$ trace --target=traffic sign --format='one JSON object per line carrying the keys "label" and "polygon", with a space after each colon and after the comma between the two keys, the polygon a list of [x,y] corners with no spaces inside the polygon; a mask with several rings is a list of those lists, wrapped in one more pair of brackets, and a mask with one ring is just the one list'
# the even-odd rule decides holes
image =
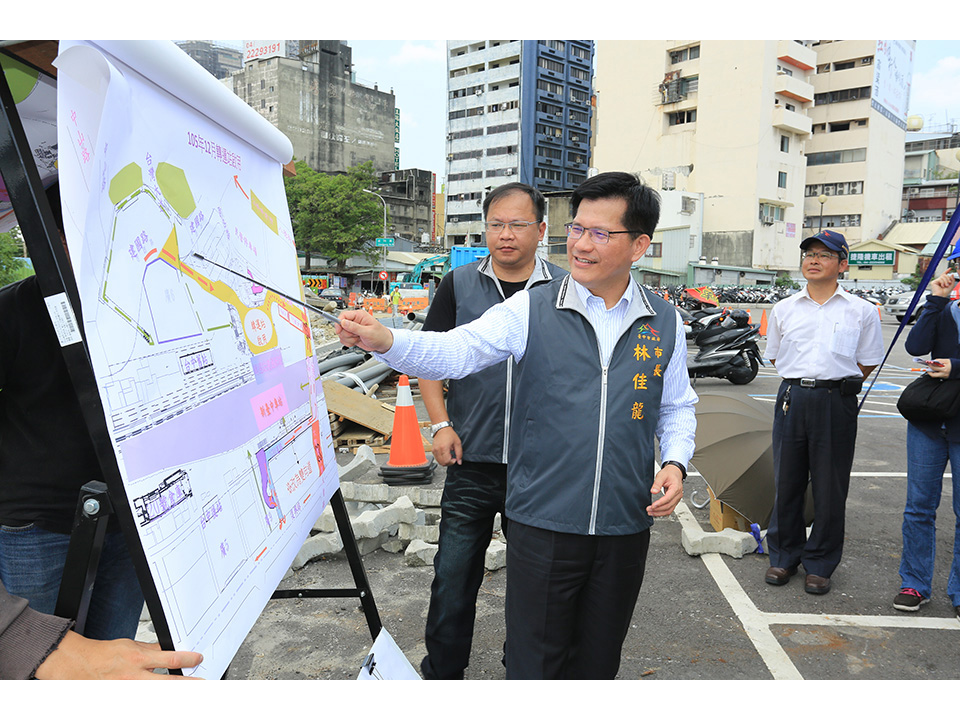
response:
{"label": "traffic sign", "polygon": [[379,274],[379,279],[382,280],[387,280],[389,274],[385,271],[381,271]]}
{"label": "traffic sign", "polygon": [[395,243],[394,238],[376,238],[375,245],[377,247],[392,247]]}

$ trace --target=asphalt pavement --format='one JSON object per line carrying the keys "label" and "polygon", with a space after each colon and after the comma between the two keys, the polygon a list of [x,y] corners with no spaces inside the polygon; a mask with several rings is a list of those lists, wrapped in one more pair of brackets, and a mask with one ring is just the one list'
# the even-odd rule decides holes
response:
{"label": "asphalt pavement", "polygon": [[[891,604],[899,588],[900,528],[906,488],[906,422],[895,409],[899,391],[915,377],[913,361],[903,348],[904,330],[861,410],[855,459],[848,502],[844,557],[828,594],[819,596],[804,593],[802,572],[783,587],[767,586],[762,577],[769,563],[765,555],[753,553],[738,559],[720,553],[691,557],[680,546],[683,523],[696,524],[710,533],[709,507],[694,507],[705,495],[705,482],[692,470],[685,487],[684,510],[654,523],[645,580],[624,647],[618,679],[648,682],[659,680],[960,680],[960,624],[945,592],[953,542],[952,492],[949,481],[944,484],[936,541],[937,560],[932,601],[915,614],[896,611]],[[230,667],[228,679],[355,679],[372,640],[357,600],[348,599],[271,600]],[[433,567],[409,567],[401,555],[378,550],[362,558],[384,626],[416,669],[424,653],[423,635]],[[486,573],[478,601],[476,631],[467,680],[502,679],[503,607],[506,573],[502,570]],[[349,586],[351,577],[345,558],[332,556],[312,562],[282,582],[281,588]],[[780,380],[768,364],[751,384],[739,387],[722,380],[698,379],[696,390],[721,390],[747,394],[761,402],[773,402]],[[889,347],[898,324],[883,317],[884,339]],[[844,685],[859,696],[874,684]],[[944,690],[944,685],[924,686],[923,698]],[[432,486],[442,487],[444,471],[438,468]],[[428,419],[417,396],[419,419]]]}

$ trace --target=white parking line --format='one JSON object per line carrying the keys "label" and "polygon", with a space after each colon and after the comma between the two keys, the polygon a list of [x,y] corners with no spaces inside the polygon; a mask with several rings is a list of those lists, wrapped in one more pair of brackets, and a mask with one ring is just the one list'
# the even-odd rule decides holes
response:
{"label": "white parking line", "polygon": [[[792,613],[770,613],[759,610],[744,590],[719,554],[709,553],[700,556],[724,597],[730,605],[752,643],[774,679],[804,679],[771,629],[771,625],[811,625],[845,627],[887,627],[899,629],[927,629],[960,631],[960,623],[956,619],[904,616],[868,616]],[[701,529],[699,523],[682,499],[675,510],[682,526],[692,531]],[[853,475],[872,476],[902,475],[902,473],[852,473]]]}

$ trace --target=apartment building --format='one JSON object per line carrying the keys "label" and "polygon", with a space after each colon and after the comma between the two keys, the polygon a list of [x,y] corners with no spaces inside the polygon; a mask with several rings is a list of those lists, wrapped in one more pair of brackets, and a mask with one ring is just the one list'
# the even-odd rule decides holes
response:
{"label": "apartment building", "polygon": [[905,146],[905,161],[901,209],[901,222],[944,222],[950,220],[960,199],[960,188],[958,176],[960,169],[960,134],[950,127],[948,132],[909,132]]}
{"label": "apartment building", "polygon": [[483,243],[482,202],[488,191],[507,182],[521,181],[545,191],[572,189],[586,179],[590,161],[590,133],[592,114],[593,41],[574,40],[460,40],[447,42],[448,100],[445,214],[446,245],[479,244]]}
{"label": "apartment building", "polygon": [[851,245],[883,235],[899,219],[903,182],[906,123],[915,41],[841,40],[816,40],[806,42],[816,54],[816,71],[810,80],[815,90],[814,104],[809,113],[813,131],[805,145],[807,168],[804,207],[804,228],[815,233],[820,227],[835,228],[844,234]]}
{"label": "apartment building", "polygon": [[397,158],[395,143],[397,121],[395,95],[352,81],[352,50],[343,40],[300,41],[301,57],[261,56],[246,61],[243,68],[224,81],[231,90],[275,126],[291,140],[295,157],[319,172],[345,172],[350,168],[370,160],[378,171],[396,170]]}
{"label": "apartment building", "polygon": [[[593,166],[599,171],[621,170],[640,174],[655,190],[687,194],[687,210],[695,195],[702,195],[700,238],[677,253],[672,247],[662,251],[661,270],[686,275],[686,264],[703,256],[724,266],[786,271],[797,267],[806,180],[804,144],[812,129],[808,111],[815,99],[811,79],[816,67],[816,52],[797,41],[672,40],[668,41],[598,41],[597,48],[595,150]],[[653,269],[655,265],[646,258],[637,265]]]}

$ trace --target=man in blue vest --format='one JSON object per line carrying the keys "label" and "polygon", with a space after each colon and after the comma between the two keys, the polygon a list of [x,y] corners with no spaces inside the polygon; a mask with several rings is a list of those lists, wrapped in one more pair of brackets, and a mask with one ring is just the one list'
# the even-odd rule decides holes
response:
{"label": "man in blue vest", "polygon": [[[516,390],[512,406],[506,506],[509,523],[506,612],[506,673],[508,679],[613,679],[619,670],[620,654],[641,586],[653,518],[669,515],[682,497],[682,482],[694,448],[696,396],[688,381],[684,332],[676,308],[634,283],[629,269],[647,250],[659,218],[659,196],[632,174],[613,172],[590,177],[570,196],[574,220],[567,227],[568,276],[515,294],[472,322],[445,333],[391,331],[364,312],[343,312],[337,329],[342,343],[376,352],[392,367],[426,378],[462,377],[512,356],[517,362]],[[661,468],[654,477],[654,437],[660,442]]]}
{"label": "man in blue vest", "polygon": [[[506,489],[507,440],[515,363],[510,359],[458,380],[450,380],[446,403],[441,382],[421,379],[420,390],[432,424],[434,458],[447,468],[441,504],[439,547],[433,563],[435,571],[425,633],[426,655],[420,665],[425,679],[462,679],[469,661],[476,610],[476,599],[484,574],[485,553],[491,537],[495,516],[500,511],[504,532],[506,528],[503,512]],[[447,273],[438,288],[422,330],[443,332],[478,318],[483,312],[519,291],[563,275],[567,272],[537,257],[536,251],[545,231],[545,199],[540,191],[524,183],[508,183],[492,190],[483,202],[487,246],[491,254]]]}

